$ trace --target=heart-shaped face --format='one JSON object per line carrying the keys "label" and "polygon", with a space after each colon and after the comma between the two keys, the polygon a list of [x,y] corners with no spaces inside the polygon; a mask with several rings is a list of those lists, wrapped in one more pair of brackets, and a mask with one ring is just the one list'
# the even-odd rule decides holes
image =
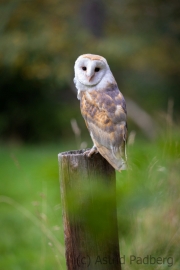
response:
{"label": "heart-shaped face", "polygon": [[88,57],[88,55],[86,55],[78,58],[75,65],[75,75],[76,79],[84,85],[89,87],[97,85],[102,79],[104,76],[107,70],[108,65],[106,64],[108,63],[99,57],[99,58]]}

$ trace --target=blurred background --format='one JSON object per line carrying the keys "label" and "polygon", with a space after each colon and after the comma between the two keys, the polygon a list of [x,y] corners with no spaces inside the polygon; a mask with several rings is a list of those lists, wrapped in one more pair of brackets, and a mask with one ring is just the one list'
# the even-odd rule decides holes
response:
{"label": "blurred background", "polygon": [[[64,244],[58,176],[57,154],[63,151],[92,146],[89,135],[81,115],[75,89],[73,84],[74,70],[74,63],[78,56],[85,53],[99,54],[105,57],[127,102],[129,135],[128,146],[128,155],[131,170],[123,175],[117,173],[118,218],[120,226],[120,242],[123,255],[146,255],[173,256],[174,260],[171,269],[178,269],[180,265],[179,252],[179,207],[180,139],[179,123],[180,119],[180,49],[180,36],[179,1],[175,0],[169,1],[105,0],[80,1],[46,0],[1,0],[0,5],[0,119],[0,209],[1,213],[0,226],[0,269],[65,269],[63,250]],[[146,269],[169,269],[168,263],[162,265],[150,266]],[[137,265],[125,264],[123,269],[139,269]]]}

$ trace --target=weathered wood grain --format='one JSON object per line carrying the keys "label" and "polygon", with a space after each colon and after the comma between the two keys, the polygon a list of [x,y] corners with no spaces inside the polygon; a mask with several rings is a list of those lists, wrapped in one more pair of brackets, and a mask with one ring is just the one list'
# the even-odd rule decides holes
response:
{"label": "weathered wood grain", "polygon": [[59,161],[60,175],[61,198],[62,202],[64,229],[67,270],[82,270],[86,269],[99,270],[121,270],[118,235],[116,206],[116,194],[115,171],[113,167],[99,154],[94,154],[91,159],[83,155],[84,150],[77,151],[71,151],[58,154]]}

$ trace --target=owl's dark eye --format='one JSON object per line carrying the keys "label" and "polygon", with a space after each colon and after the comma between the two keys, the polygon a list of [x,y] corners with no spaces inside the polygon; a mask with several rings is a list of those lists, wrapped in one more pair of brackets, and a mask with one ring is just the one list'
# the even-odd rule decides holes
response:
{"label": "owl's dark eye", "polygon": [[83,65],[82,70],[86,71],[87,68],[84,66]]}
{"label": "owl's dark eye", "polygon": [[95,70],[95,72],[99,72],[100,68],[96,67]]}

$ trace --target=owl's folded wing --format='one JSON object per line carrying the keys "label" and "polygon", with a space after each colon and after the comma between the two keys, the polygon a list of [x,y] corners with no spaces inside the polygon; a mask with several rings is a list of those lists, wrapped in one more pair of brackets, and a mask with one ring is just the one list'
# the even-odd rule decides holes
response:
{"label": "owl's folded wing", "polygon": [[89,92],[84,93],[81,102],[81,111],[91,135],[92,139],[98,150],[101,154],[103,156],[108,160],[110,164],[118,170],[122,169],[124,165],[126,157],[125,151],[125,147],[127,135],[126,116],[126,108],[125,101],[122,95],[117,87],[113,89],[109,88],[104,91],[100,92],[95,91]]}

